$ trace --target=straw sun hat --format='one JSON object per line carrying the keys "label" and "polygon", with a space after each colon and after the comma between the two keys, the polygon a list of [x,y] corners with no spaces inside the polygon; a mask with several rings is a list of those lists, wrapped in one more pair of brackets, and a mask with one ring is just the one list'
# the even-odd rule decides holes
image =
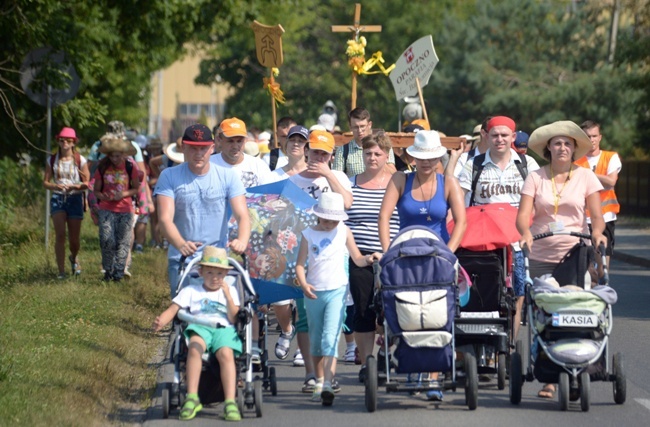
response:
{"label": "straw sun hat", "polygon": [[553,137],[562,136],[570,137],[576,141],[576,145],[574,155],[575,160],[582,158],[591,150],[592,146],[591,142],[586,134],[578,125],[571,121],[556,121],[556,122],[537,128],[530,136],[528,142],[528,148],[536,153],[542,158],[544,158],[544,148],[546,148],[548,143]]}
{"label": "straw sun hat", "polygon": [[100,153],[107,155],[114,152],[119,152],[123,153],[128,156],[132,156],[136,155],[137,151],[135,147],[131,142],[124,139],[115,137],[115,135],[111,134],[105,134],[100,140],[101,143],[98,149]]}
{"label": "straw sun hat", "polygon": [[212,246],[206,246],[203,252],[201,260],[199,264],[203,266],[216,267],[224,269],[232,269],[229,263],[227,253],[225,249]]}

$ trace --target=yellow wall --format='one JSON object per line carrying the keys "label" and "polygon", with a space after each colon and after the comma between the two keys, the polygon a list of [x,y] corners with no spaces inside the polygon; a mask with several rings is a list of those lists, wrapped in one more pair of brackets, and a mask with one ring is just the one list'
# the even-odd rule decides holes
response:
{"label": "yellow wall", "polygon": [[[149,110],[149,122],[148,133],[160,136],[163,142],[170,142],[178,136],[172,129],[172,120],[176,118],[180,104],[216,104],[217,106],[214,116],[207,114],[207,125],[212,129],[219,121],[224,110],[223,103],[229,92],[227,85],[214,83],[211,87],[195,84],[194,79],[199,75],[199,65],[202,58],[201,54],[195,50],[192,50],[181,60],[173,64],[168,68],[152,74],[151,85],[152,92]],[[187,117],[182,121],[183,127],[194,122],[199,116]]]}

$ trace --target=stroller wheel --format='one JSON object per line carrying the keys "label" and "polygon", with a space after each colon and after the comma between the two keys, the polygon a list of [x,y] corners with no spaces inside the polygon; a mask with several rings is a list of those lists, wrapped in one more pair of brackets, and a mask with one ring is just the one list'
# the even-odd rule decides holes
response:
{"label": "stroller wheel", "polygon": [[244,410],[244,392],[245,394],[244,388],[237,387],[237,391],[236,400],[239,411],[243,418]]}
{"label": "stroller wheel", "polygon": [[377,360],[372,356],[368,356],[366,360],[366,373],[364,381],[365,387],[365,404],[368,412],[375,412],[377,408],[377,395],[378,383]]}
{"label": "stroller wheel", "polygon": [[506,372],[506,365],[507,367],[506,359],[506,355],[503,353],[499,353],[497,359],[497,384],[498,390],[505,390]]}
{"label": "stroller wheel", "polygon": [[509,390],[510,400],[512,404],[519,404],[521,401],[523,380],[522,375],[522,358],[520,353],[516,352],[510,355],[510,369]]}
{"label": "stroller wheel", "polygon": [[171,385],[168,383],[166,383],[163,388],[161,397],[162,403],[162,408],[163,418],[166,419],[169,417],[170,407],[170,399]]}
{"label": "stroller wheel", "polygon": [[567,372],[562,372],[559,374],[558,391],[558,396],[559,406],[561,411],[567,411],[569,404],[569,376]]}
{"label": "stroller wheel", "polygon": [[590,377],[588,372],[584,371],[580,374],[580,399],[581,409],[584,413],[588,411],[590,406]]}
{"label": "stroller wheel", "polygon": [[616,353],[613,357],[613,361],[614,379],[613,386],[614,400],[616,404],[624,404],[626,400],[626,376],[624,370],[623,357],[621,353]]}
{"label": "stroller wheel", "polygon": [[277,395],[277,384],[276,371],[275,367],[271,367],[269,370],[269,376],[270,390],[272,395],[275,396]]}
{"label": "stroller wheel", "polygon": [[464,358],[466,378],[465,391],[465,398],[467,406],[471,410],[475,410],[478,405],[478,381],[477,362],[475,356],[469,353],[465,353]]}
{"label": "stroller wheel", "polygon": [[262,391],[262,386],[261,381],[255,381],[254,384],[254,391],[255,405],[256,417],[258,418],[262,417],[262,398],[263,394]]}

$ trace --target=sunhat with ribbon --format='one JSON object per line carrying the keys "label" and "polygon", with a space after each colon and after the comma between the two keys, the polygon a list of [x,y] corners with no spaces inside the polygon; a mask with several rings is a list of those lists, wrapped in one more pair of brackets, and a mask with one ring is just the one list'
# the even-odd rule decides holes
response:
{"label": "sunhat with ribbon", "polygon": [[422,130],[417,132],[414,141],[413,145],[409,146],[406,150],[408,154],[417,159],[423,160],[439,158],[445,155],[447,150],[441,144],[439,133],[434,130]]}
{"label": "sunhat with ribbon", "polygon": [[212,246],[206,246],[203,252],[201,260],[199,264],[203,266],[215,267],[225,269],[232,269],[229,263],[227,253],[225,249]]}

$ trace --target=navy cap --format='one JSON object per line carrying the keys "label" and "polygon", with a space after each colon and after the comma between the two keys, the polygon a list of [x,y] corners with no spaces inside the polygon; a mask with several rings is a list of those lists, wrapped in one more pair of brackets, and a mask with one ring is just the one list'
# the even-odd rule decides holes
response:
{"label": "navy cap", "polygon": [[299,125],[295,125],[289,129],[289,131],[287,135],[287,139],[291,138],[294,135],[299,135],[305,139],[306,140],[308,140],[309,136],[309,131],[306,127]]}
{"label": "navy cap", "polygon": [[206,126],[202,124],[194,124],[185,129],[184,136],[183,134],[182,140],[184,144],[193,145],[209,145],[214,142],[211,130]]}
{"label": "navy cap", "polygon": [[515,148],[522,149],[526,148],[528,147],[529,135],[525,132],[521,131],[517,131],[516,134],[516,138],[514,144]]}

